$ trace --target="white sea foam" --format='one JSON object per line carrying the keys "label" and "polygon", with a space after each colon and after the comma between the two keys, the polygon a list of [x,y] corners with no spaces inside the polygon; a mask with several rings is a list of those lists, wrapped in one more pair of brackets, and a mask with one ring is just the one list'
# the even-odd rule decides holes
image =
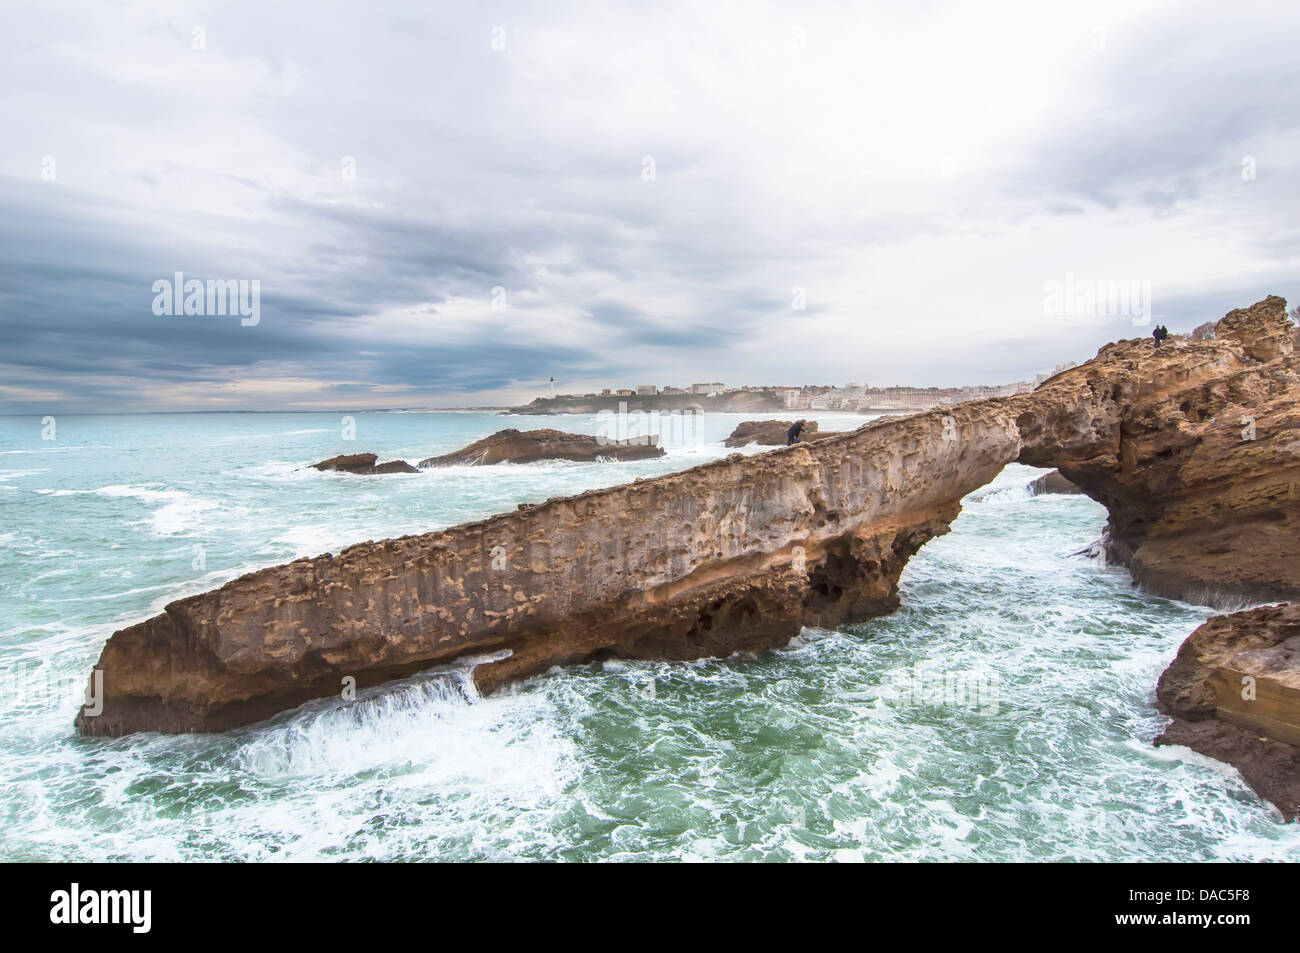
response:
{"label": "white sea foam", "polygon": [[0,482],[6,482],[26,476],[48,472],[48,468],[35,468],[33,469],[0,469]]}

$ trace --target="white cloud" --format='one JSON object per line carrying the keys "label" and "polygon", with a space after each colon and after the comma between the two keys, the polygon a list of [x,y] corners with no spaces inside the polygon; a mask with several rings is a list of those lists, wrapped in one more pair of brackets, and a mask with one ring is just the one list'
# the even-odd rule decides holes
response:
{"label": "white cloud", "polygon": [[[1163,2],[920,4],[875,9],[832,4],[501,5],[490,10],[411,3],[378,7],[307,3],[20,3],[10,13],[0,77],[14,93],[3,105],[10,258],[0,275],[32,295],[66,294],[45,321],[30,320],[28,299],[10,297],[1,319],[35,384],[57,372],[68,395],[103,393],[66,351],[79,346],[120,377],[164,380],[169,400],[209,400],[215,370],[241,378],[240,395],[266,404],[334,383],[383,404],[397,388],[415,404],[529,397],[552,372],[567,387],[722,378],[730,382],[994,382],[1084,356],[1127,328],[1124,321],[1064,321],[1044,314],[1042,283],[1069,273],[1095,280],[1151,280],[1157,313],[1175,326],[1218,316],[1201,308],[1243,305],[1285,287],[1300,260],[1294,180],[1300,121],[1289,82],[1291,4],[1255,5],[1226,18],[1212,5]],[[173,270],[262,280],[265,322],[258,335],[213,327],[162,328],[141,316],[129,289]],[[491,288],[506,287],[509,310],[490,310]],[[809,311],[790,309],[792,287],[807,288]],[[57,181],[40,181],[42,157],[57,158]],[[1240,178],[1243,155],[1257,161],[1257,180]],[[31,276],[68,275],[49,293]],[[430,370],[440,352],[449,354],[445,377]],[[506,49],[492,49],[493,28],[505,29]],[[33,220],[53,208],[60,225]]]}

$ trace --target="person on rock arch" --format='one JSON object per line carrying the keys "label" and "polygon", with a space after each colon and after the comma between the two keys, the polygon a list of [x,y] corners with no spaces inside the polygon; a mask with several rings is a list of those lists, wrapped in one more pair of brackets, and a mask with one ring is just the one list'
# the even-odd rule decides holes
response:
{"label": "person on rock arch", "polygon": [[799,419],[787,430],[787,447],[799,441],[802,436],[806,431],[806,419]]}

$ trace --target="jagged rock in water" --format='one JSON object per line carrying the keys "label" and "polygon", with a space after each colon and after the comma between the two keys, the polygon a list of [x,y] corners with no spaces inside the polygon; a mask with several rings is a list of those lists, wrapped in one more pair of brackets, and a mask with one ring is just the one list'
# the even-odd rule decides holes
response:
{"label": "jagged rock in water", "polygon": [[438,532],[376,542],[251,573],[214,591],[170,603],[163,613],[113,634],[97,666],[103,674],[102,713],[78,716],[77,729],[88,734],[226,729],[338,692],[348,677],[364,688],[470,654],[510,652],[474,670],[483,692],[560,665],[613,657],[682,660],[760,650],[785,643],[806,625],[836,626],[891,612],[898,604],[898,578],[908,559],[928,540],[947,532],[964,496],[989,482],[1011,460],[1055,469],[1109,509],[1108,554],[1150,589],[1185,598],[1279,599],[1300,593],[1300,427],[1297,380],[1284,301],[1271,298],[1220,321],[1214,341],[1175,340],[1156,350],[1144,338],[1107,345],[1093,360],[1049,379],[1034,392],[873,421],[853,432],[564,498]]}
{"label": "jagged rock in water", "polygon": [[525,431],[507,429],[475,442],[458,451],[420,461],[419,468],[461,465],[487,465],[503,463],[524,463],[557,459],[583,462],[640,460],[665,456],[655,437],[617,441],[590,435],[572,434],[552,429]]}
{"label": "jagged rock in water", "polygon": [[415,473],[419,470],[402,460],[392,461],[377,465],[377,455],[373,453],[359,453],[338,456],[313,464],[312,468],[323,471],[338,471],[361,475],[369,475],[399,473]]}
{"label": "jagged rock in water", "polygon": [[1083,494],[1082,490],[1063,476],[1056,469],[1030,482],[1027,487],[1031,495],[1052,494]]}
{"label": "jagged rock in water", "polygon": [[[795,421],[769,420],[741,422],[724,442],[724,446],[735,448],[754,444],[762,446],[786,446],[789,432]],[[838,432],[820,432],[816,421],[806,421],[806,430],[800,439],[804,442],[840,435]]]}
{"label": "jagged rock in water", "polygon": [[1288,820],[1294,820],[1300,810],[1300,603],[1258,608],[1212,618],[1193,632],[1181,647],[1176,658],[1160,678],[1157,693],[1159,709],[1176,719],[1155,743],[1183,745],[1234,765],[1257,794],[1274,803]]}

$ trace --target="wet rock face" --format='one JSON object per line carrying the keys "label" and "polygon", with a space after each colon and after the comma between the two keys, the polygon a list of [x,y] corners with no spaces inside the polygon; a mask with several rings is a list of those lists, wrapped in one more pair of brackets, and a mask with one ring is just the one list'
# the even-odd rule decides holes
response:
{"label": "wet rock face", "polygon": [[[1297,385],[1284,302],[1274,297],[1225,318],[1214,341],[1172,340],[1156,350],[1144,339],[1107,345],[1094,360],[1052,378],[1034,392],[868,423],[856,431],[751,456],[736,455],[680,473],[556,500],[436,533],[375,542],[245,575],[218,590],[171,603],[161,615],[113,634],[101,657],[103,713],[77,719],[80,732],[223,730],[341,690],[346,678],[363,688],[469,654],[509,650],[475,672],[483,691],[558,665],[609,657],[690,659],[781,645],[806,625],[844,625],[893,610],[901,568],[922,544],[947,530],[964,496],[988,482],[1011,460],[1052,468],[1108,507],[1111,556],[1127,563],[1140,583],[1181,598],[1289,598],[1300,589],[1300,454]],[[498,437],[517,462],[541,446],[573,434],[507,431],[463,450],[455,462],[495,462],[486,445]],[[590,439],[601,457],[624,448]]]}
{"label": "wet rock face", "polygon": [[655,458],[665,456],[665,451],[652,436],[641,440],[613,441],[589,435],[567,433],[552,429],[525,431],[507,429],[475,442],[458,451],[420,461],[419,468],[426,468],[459,465],[489,465],[503,463],[525,463],[555,459],[588,462],[603,460],[625,461]]}
{"label": "wet rock face", "polygon": [[323,471],[337,471],[360,475],[370,475],[400,473],[417,473],[418,469],[400,460],[377,464],[377,455],[372,453],[360,453],[333,457],[313,465],[312,468]]}
{"label": "wet rock face", "polygon": [[1175,719],[1156,743],[1183,745],[1236,766],[1256,793],[1273,802],[1290,821],[1300,809],[1300,603],[1266,607],[1215,617],[1198,628],[1182,645],[1175,660],[1161,677],[1157,691],[1158,708]]}
{"label": "wet rock face", "polygon": [[1059,471],[1054,470],[1032,481],[1027,487],[1032,495],[1052,494],[1077,495],[1084,493],[1080,488],[1061,475]]}
{"label": "wet rock face", "polygon": [[[724,442],[727,447],[742,447],[750,445],[771,446],[787,446],[789,428],[793,427],[794,421],[771,420],[741,422]],[[837,436],[838,432],[820,432],[816,421],[807,421],[804,434],[799,438],[803,442]]]}

